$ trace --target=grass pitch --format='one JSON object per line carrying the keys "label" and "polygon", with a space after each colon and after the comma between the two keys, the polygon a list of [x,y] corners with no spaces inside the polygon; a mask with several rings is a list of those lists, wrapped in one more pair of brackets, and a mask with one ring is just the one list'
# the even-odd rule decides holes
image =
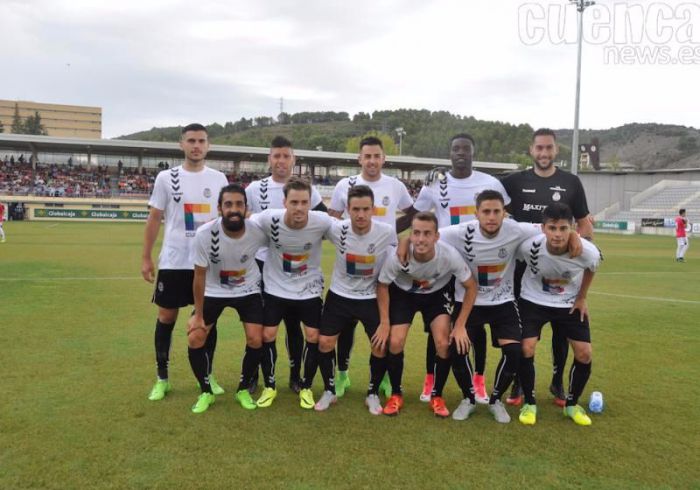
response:
{"label": "grass pitch", "polygon": [[[592,376],[582,401],[595,389],[604,392],[606,408],[588,429],[573,425],[552,402],[547,390],[550,368],[548,328],[537,355],[539,406],[537,426],[526,428],[517,422],[517,411],[509,407],[513,422],[505,426],[496,423],[482,405],[467,423],[436,419],[418,399],[424,372],[425,337],[419,325],[412,329],[407,346],[404,382],[407,403],[399,418],[369,416],[362,404],[368,375],[368,345],[362,329],[358,329],[351,367],[352,387],[339,404],[324,414],[300,409],[297,398],[285,387],[288,372],[281,338],[278,368],[280,395],[272,408],[246,413],[233,400],[245,337],[234,313],[228,310],[220,321],[215,373],[227,391],[207,413],[196,416],[189,411],[198,393],[187,361],[184,310],[175,331],[170,369],[174,390],[163,402],[149,402],[146,397],[155,377],[152,337],[156,310],[150,303],[151,287],[139,277],[142,224],[5,223],[8,241],[0,246],[2,361],[0,417],[0,488],[212,488],[503,487],[613,488],[700,487],[700,397],[697,355],[700,349],[700,253],[692,240],[686,264],[674,263],[674,238],[598,235],[597,242],[606,257],[589,295],[594,355]],[[452,377],[444,394],[453,409],[461,398]],[[490,348],[487,372],[490,387],[499,353]],[[333,250],[328,244],[323,258],[326,272],[332,263]],[[323,387],[318,374],[314,390],[318,397]]]}

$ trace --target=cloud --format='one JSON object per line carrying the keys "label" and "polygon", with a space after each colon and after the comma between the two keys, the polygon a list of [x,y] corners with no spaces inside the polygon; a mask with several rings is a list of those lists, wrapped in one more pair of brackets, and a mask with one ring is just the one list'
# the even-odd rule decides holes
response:
{"label": "cloud", "polygon": [[[197,4],[178,0],[126,0],[118,3],[90,0],[5,0],[0,6],[5,38],[13,41],[0,46],[4,72],[2,98],[103,106],[104,135],[110,137],[151,127],[195,120],[210,122],[278,114],[280,96],[285,98],[285,111],[330,110],[354,112],[403,107],[431,109],[537,126],[570,127],[573,123],[576,45],[551,39],[559,30],[570,37],[572,15],[564,9],[546,19],[547,36],[538,43],[526,43],[522,9],[541,7],[546,11],[558,6],[515,1],[403,0],[332,2],[318,0],[204,1]],[[694,116],[687,108],[687,97],[694,92],[693,65],[605,63],[604,46],[589,39],[583,51],[581,127],[606,127],[632,121],[653,121],[692,124]]]}

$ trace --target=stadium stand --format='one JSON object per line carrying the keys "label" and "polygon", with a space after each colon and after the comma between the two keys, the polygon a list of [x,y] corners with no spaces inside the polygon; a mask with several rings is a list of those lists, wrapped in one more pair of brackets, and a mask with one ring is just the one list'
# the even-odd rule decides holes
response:
{"label": "stadium stand", "polygon": [[685,208],[690,222],[700,223],[700,182],[679,182],[667,180],[663,180],[648,189],[637,194],[630,199],[629,209],[621,209],[621,204],[617,203],[598,214],[596,219],[627,221],[634,221],[637,226],[641,226],[641,219],[646,218],[670,218],[676,216],[680,208]]}

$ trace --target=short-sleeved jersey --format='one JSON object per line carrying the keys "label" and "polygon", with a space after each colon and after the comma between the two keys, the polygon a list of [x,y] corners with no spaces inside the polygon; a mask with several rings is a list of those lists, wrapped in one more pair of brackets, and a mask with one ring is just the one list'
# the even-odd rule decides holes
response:
{"label": "short-sleeved jersey", "polygon": [[220,189],[228,184],[228,180],[222,172],[205,166],[201,171],[195,172],[186,171],[181,165],[167,170],[161,171],[156,178],[152,194],[149,200],[148,206],[164,211],[165,231],[159,259],[159,269],[193,269],[195,235],[199,226],[217,217],[217,203]]}
{"label": "short-sleeved jersey", "polygon": [[582,240],[583,250],[582,254],[575,258],[571,258],[568,252],[563,255],[551,255],[546,246],[546,237],[543,233],[524,241],[520,246],[518,252],[519,259],[525,261],[527,266],[522,279],[521,297],[533,303],[545,306],[564,308],[568,308],[573,305],[581,287],[584,270],[588,269],[595,272],[599,265],[601,258],[600,252],[597,247],[587,240]]}
{"label": "short-sleeved jersey", "polygon": [[[449,244],[455,248],[469,267],[477,283],[477,296],[475,304],[481,306],[502,304],[514,300],[514,272],[517,249],[522,241],[541,232],[541,226],[529,223],[518,223],[510,219],[505,219],[497,235],[491,238],[484,235],[481,231],[478,220],[459,224],[440,229],[440,241]],[[455,298],[459,301],[463,298],[465,291],[458,283],[455,289]]]}
{"label": "short-sleeved jersey", "polygon": [[438,219],[438,224],[440,228],[461,223],[475,219],[476,205],[476,195],[485,190],[494,190],[502,193],[506,206],[510,201],[508,194],[498,179],[485,173],[474,170],[468,178],[457,179],[448,172],[437,179],[429,186],[423,186],[413,206],[417,211],[429,211],[433,209]]}
{"label": "short-sleeved jersey", "polygon": [[255,254],[259,247],[266,245],[268,241],[267,237],[258,226],[249,220],[246,220],[245,233],[239,238],[232,238],[226,235],[221,223],[223,219],[219,218],[201,226],[197,231],[195,239],[195,248],[194,265],[207,268],[205,287],[205,296],[224,298],[245,296],[261,292],[261,275],[254,258]]}
{"label": "short-sleeved jersey", "polygon": [[510,205],[506,208],[516,221],[523,222],[542,223],[542,212],[546,206],[554,202],[561,202],[567,204],[572,210],[574,216],[577,220],[586,217],[589,213],[584,189],[579,177],[570,173],[557,168],[553,176],[545,178],[538,176],[533,169],[529,169],[511,174],[505,177],[502,182],[511,199]]}
{"label": "short-sleeved jersey", "polygon": [[394,246],[397,242],[395,227],[385,223],[373,222],[369,231],[361,236],[353,231],[350,219],[334,222],[327,236],[336,248],[336,255],[334,267],[331,279],[330,290],[341,296],[352,299],[371,299],[376,297],[376,281],[387,255],[396,253]]}
{"label": "short-sleeved jersey", "polygon": [[413,201],[405,185],[396,178],[384,174],[376,181],[366,181],[361,174],[344,178],[339,181],[333,192],[329,209],[340,212],[346,211],[348,190],[355,185],[367,185],[372,189],[374,196],[374,220],[395,226],[397,210],[403,210],[412,206]]}
{"label": "short-sleeved jersey", "polygon": [[453,247],[441,242],[437,242],[435,256],[427,262],[417,262],[413,256],[412,246],[409,252],[410,259],[407,265],[402,265],[395,253],[389,255],[379,275],[379,282],[386,284],[394,283],[398,287],[405,291],[418,294],[427,294],[435,292],[446,286],[454,275],[457,283],[462,283],[468,280],[472,274],[459,254]]}
{"label": "short-sleeved jersey", "polygon": [[0,223],[4,221],[5,220],[6,210],[7,209],[3,203],[0,203]]}
{"label": "short-sleeved jersey", "polygon": [[[251,213],[259,213],[268,209],[284,209],[284,196],[283,189],[285,184],[277,182],[270,176],[252,182],[245,188],[248,208]],[[316,188],[312,186],[311,191],[311,210],[322,202],[322,197]],[[257,260],[266,261],[267,247],[262,247],[256,255]]]}
{"label": "short-sleeved jersey", "polygon": [[263,278],[265,286],[265,292],[281,298],[299,300],[318,297],[322,294],[324,286],[324,277],[321,269],[322,239],[329,230],[334,219],[324,212],[310,211],[307,224],[303,229],[291,229],[284,223],[285,209],[267,210],[251,216],[251,220],[258,224],[269,239],[269,248],[263,271]]}
{"label": "short-sleeved jersey", "polygon": [[677,216],[675,219],[676,231],[675,229],[676,237],[679,238],[685,238],[686,236],[686,219],[681,216]]}

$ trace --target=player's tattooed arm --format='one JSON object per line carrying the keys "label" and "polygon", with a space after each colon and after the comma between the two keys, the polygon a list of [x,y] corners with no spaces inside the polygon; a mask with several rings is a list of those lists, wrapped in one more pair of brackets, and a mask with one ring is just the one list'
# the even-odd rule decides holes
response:
{"label": "player's tattooed arm", "polygon": [[581,287],[573,305],[569,313],[572,314],[577,310],[579,311],[580,319],[582,323],[585,318],[589,318],[588,308],[586,299],[588,290],[592,282],[595,273],[591,269],[586,269],[584,272]]}
{"label": "player's tattooed arm", "polygon": [[149,211],[144,233],[144,243],[142,255],[142,259],[141,272],[144,279],[152,284],[155,279],[155,267],[152,258],[152,251],[157,238],[163,216],[163,211],[155,208],[151,207]]}
{"label": "player's tattooed arm", "polygon": [[412,206],[401,211],[405,214],[396,219],[396,229],[397,233],[401,233],[403,231],[407,229],[411,226],[412,219],[414,215],[419,211]]}
{"label": "player's tattooed arm", "polygon": [[377,303],[379,311],[380,321],[379,325],[374,335],[372,336],[371,341],[372,348],[379,351],[384,351],[387,344],[390,331],[389,308],[389,297],[388,284],[377,283],[376,295],[377,299]]}

